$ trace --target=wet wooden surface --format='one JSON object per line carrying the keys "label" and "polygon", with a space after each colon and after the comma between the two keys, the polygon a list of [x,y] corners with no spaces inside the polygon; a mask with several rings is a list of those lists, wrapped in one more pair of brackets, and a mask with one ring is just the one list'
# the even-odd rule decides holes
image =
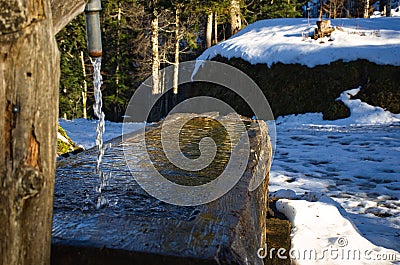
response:
{"label": "wet wooden surface", "polygon": [[[236,185],[226,194],[220,198],[204,205],[187,207],[171,205],[157,200],[146,193],[137,185],[132,177],[124,179],[124,175],[131,175],[124,163],[120,139],[113,139],[111,148],[115,149],[110,159],[104,159],[104,168],[112,167],[114,178],[119,179],[119,185],[112,185],[108,191],[111,202],[115,199],[111,193],[117,193],[118,204],[97,210],[92,208],[91,204],[84,200],[85,196],[92,196],[90,187],[95,181],[91,182],[92,174],[85,172],[83,178],[79,177],[79,167],[86,166],[90,168],[95,151],[89,150],[71,159],[62,161],[57,171],[57,179],[53,229],[52,252],[52,265],[75,264],[248,264],[263,264],[263,260],[257,257],[257,250],[265,244],[266,221],[268,198],[268,181],[271,156],[271,148],[266,131],[265,123],[260,126],[253,121],[248,131],[252,151],[245,172]],[[256,190],[248,191],[253,176],[267,176]]]}

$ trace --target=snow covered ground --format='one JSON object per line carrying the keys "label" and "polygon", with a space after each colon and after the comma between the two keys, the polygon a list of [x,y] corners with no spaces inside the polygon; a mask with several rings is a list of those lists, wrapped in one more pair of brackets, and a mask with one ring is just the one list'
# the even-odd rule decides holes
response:
{"label": "snow covered ground", "polygon": [[343,30],[335,30],[332,34],[333,42],[325,38],[323,43],[310,37],[303,39],[302,35],[306,34],[310,36],[316,26],[316,19],[311,19],[310,26],[306,19],[274,19],[258,21],[248,26],[229,39],[206,50],[197,60],[209,60],[219,55],[226,58],[241,58],[253,64],[261,63],[271,65],[278,62],[289,64],[296,63],[310,67],[327,64],[338,60],[349,61],[364,59],[380,64],[400,65],[400,17],[383,18],[371,19],[337,19],[331,20],[332,26],[339,26]]}
{"label": "snow covered ground", "polygon": [[[351,118],[334,121],[323,121],[320,113],[281,117],[277,118],[277,148],[271,170],[270,183],[271,197],[277,198],[277,208],[287,216],[293,225],[292,236],[293,254],[300,253],[312,255],[308,257],[292,255],[296,264],[381,264],[400,263],[400,116],[357,100],[352,100],[350,96],[357,94],[360,88],[354,88],[341,94],[340,98],[351,110]],[[310,67],[327,64],[338,60],[349,61],[364,59],[383,65],[400,65],[400,17],[381,17],[372,19],[335,19],[330,22],[337,29],[332,33],[331,42],[326,37],[323,41],[310,39],[316,20],[294,19],[275,19],[260,21],[248,26],[229,39],[208,49],[199,57],[195,72],[202,64],[202,60],[210,60],[218,55],[227,58],[240,58],[254,64],[260,63],[270,66],[275,63],[300,64]]]}
{"label": "snow covered ground", "polygon": [[[82,146],[86,150],[96,145],[96,132],[97,120],[87,119],[76,119],[72,120],[59,119],[59,123],[64,129],[68,135],[77,145]],[[122,123],[118,123],[106,121],[105,126],[105,132],[103,136],[103,140],[104,142],[122,135]],[[132,131],[140,128],[145,125],[142,123],[132,123],[131,126],[127,130],[131,129]]]}
{"label": "snow covered ground", "polygon": [[[277,148],[271,170],[270,185],[271,197],[279,198],[277,208],[287,216],[294,226],[292,233],[292,248],[301,252],[315,250],[318,256],[318,260],[297,256],[298,264],[385,264],[384,261],[400,260],[400,116],[392,114],[380,108],[371,106],[358,100],[349,100],[349,94],[355,94],[360,89],[354,89],[342,93],[341,99],[351,110],[351,118],[334,121],[324,121],[321,114],[291,115],[277,118]],[[339,249],[339,257],[322,256],[324,249]],[[354,258],[342,258],[341,251],[349,251],[361,253]],[[345,245],[337,245],[343,241]]]}
{"label": "snow covered ground", "polygon": [[[351,89],[337,96],[351,109],[351,118],[334,121],[323,121],[321,113],[313,113],[280,117],[276,120],[277,126],[277,147],[271,170],[270,183],[271,196],[278,199],[277,206],[289,219],[293,223],[292,238],[293,259],[299,264],[381,264],[400,263],[400,115],[392,114],[384,110],[350,98],[358,92],[360,88]],[[332,25],[342,27],[333,33],[332,42],[325,38],[324,43],[309,38],[303,39],[303,35],[312,32],[316,21],[311,19],[311,27],[305,19],[277,19],[260,21],[250,25],[228,40],[210,48],[200,56],[199,61],[213,58],[219,54],[226,58],[239,57],[252,63],[264,63],[270,66],[275,62],[290,63],[297,63],[311,67],[339,60],[347,61],[365,59],[380,64],[388,64],[400,66],[400,17],[387,18],[375,19],[332,19]],[[60,120],[60,123],[74,141],[88,148],[95,145],[96,121],[79,119],[72,121]],[[105,140],[121,135],[122,124],[107,122],[105,136]],[[310,255],[306,257],[298,253]]]}
{"label": "snow covered ground", "polygon": [[[351,118],[334,121],[323,121],[321,113],[313,113],[280,117],[276,120],[277,126],[277,148],[271,170],[270,187],[271,196],[278,199],[277,208],[289,218],[293,225],[291,256],[298,264],[392,264],[396,260],[400,261],[400,115],[392,114],[378,107],[371,106],[358,100],[349,99],[350,94],[355,95],[361,88],[344,91],[339,98],[351,109]],[[60,120],[60,123],[75,142],[87,148],[95,146],[95,120],[76,119],[72,121]],[[122,123],[106,122],[105,140],[121,135]],[[139,128],[144,124],[133,124],[131,128]]]}

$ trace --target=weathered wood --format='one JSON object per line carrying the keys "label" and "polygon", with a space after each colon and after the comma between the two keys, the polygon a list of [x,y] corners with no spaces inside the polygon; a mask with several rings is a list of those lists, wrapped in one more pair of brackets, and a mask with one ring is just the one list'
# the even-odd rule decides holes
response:
{"label": "weathered wood", "polygon": [[[12,265],[17,264],[49,264],[52,214],[57,134],[59,66],[59,54],[55,38],[55,30],[53,26],[53,13],[51,9],[50,0],[0,0],[0,146],[0,264]],[[62,5],[57,5],[55,14],[58,20],[71,20],[76,12],[71,12],[67,10],[59,10]],[[69,3],[68,7],[79,6],[82,1],[64,1]]]}
{"label": "weathered wood", "polygon": [[51,0],[51,4],[53,16],[53,24],[54,32],[57,33],[69,23],[76,16],[84,11],[85,3],[86,5],[87,0],[70,0],[72,1],[67,0],[63,1],[57,0]]}
{"label": "weathered wood", "polygon": [[322,20],[316,22],[317,26],[314,33],[314,39],[322,38],[326,36],[330,36],[331,34],[335,29],[332,26],[331,28],[330,20]]}
{"label": "weathered wood", "polygon": [[[268,139],[266,126],[263,121],[260,128],[257,123],[251,121],[249,131],[251,151],[246,169],[238,183],[225,195],[214,201],[203,205],[186,207],[166,204],[150,196],[134,181],[123,157],[122,146],[133,144],[140,135],[135,133],[122,143],[120,138],[112,140],[102,167],[106,171],[112,170],[115,177],[105,194],[112,202],[113,198],[118,198],[117,205],[98,210],[90,209],[91,205],[83,211],[85,194],[90,198],[97,195],[91,192],[98,177],[91,173],[94,166],[95,149],[80,154],[79,158],[74,160],[64,159],[57,170],[57,183],[54,215],[52,265],[79,264],[119,264],[243,264],[261,265],[263,260],[257,257],[257,250],[266,244],[266,222],[268,191],[268,178],[271,159],[271,147]],[[132,161],[137,161],[134,174],[148,174],[147,164],[141,162],[144,154],[135,151]],[[254,179],[265,176],[264,180],[258,188],[253,191],[248,191]],[[175,177],[180,172],[172,170],[167,166],[162,167]],[[160,165],[166,165],[161,158]]]}

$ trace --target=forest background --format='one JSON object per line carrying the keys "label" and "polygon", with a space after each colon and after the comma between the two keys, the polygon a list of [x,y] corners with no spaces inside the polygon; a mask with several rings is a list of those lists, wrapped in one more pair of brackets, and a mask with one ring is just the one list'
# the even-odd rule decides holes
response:
{"label": "forest background", "polygon": [[[207,48],[228,38],[247,25],[261,19],[308,17],[324,17],[333,19],[340,17],[368,17],[373,11],[374,0],[329,0],[309,2],[302,0],[205,0],[196,1],[188,0],[152,0],[148,1],[138,0],[102,0],[102,9],[101,16],[103,51],[101,72],[103,77],[103,109],[107,120],[122,121],[125,110],[133,93],[146,78],[153,75],[154,93],[162,93],[162,81],[157,74],[158,70],[171,65],[178,66],[181,61],[193,60]],[[92,66],[87,51],[86,40],[85,17],[81,14],[61,31],[57,36],[61,57],[61,69],[59,115],[61,119],[93,118]],[[179,94],[178,87],[174,87],[173,94]],[[381,10],[386,5],[382,2]]]}

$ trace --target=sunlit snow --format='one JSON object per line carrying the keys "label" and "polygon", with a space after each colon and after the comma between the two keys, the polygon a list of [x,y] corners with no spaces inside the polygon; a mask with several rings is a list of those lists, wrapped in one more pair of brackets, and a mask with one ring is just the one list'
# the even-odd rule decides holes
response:
{"label": "sunlit snow", "polygon": [[[360,251],[360,258],[325,257],[322,259],[293,259],[297,264],[389,264],[395,260],[400,261],[400,115],[391,113],[379,107],[369,105],[357,99],[352,99],[351,95],[358,93],[361,88],[350,88],[337,97],[351,110],[351,117],[335,121],[323,121],[321,113],[310,113],[302,115],[291,115],[277,118],[277,146],[270,176],[270,196],[278,199],[277,206],[289,219],[293,223],[292,238],[292,247],[300,249],[314,249],[320,255],[326,249],[342,251]],[[270,66],[275,63],[298,64],[312,67],[333,62],[338,60],[349,61],[365,59],[378,64],[400,66],[400,17],[383,18],[375,19],[334,19],[331,24],[337,28],[333,33],[330,42],[327,37],[322,41],[303,37],[311,34],[315,26],[316,19],[312,19],[309,26],[307,19],[277,19],[260,21],[248,26],[233,37],[206,50],[199,58],[198,68],[203,60],[209,60],[219,55],[228,58],[241,58],[253,64],[262,63]],[[94,146],[95,134],[95,121],[79,119],[72,121],[59,120],[61,124],[73,140],[87,148]],[[122,124],[107,122],[105,136],[106,140],[121,135]],[[132,124],[139,128],[142,124]]]}

